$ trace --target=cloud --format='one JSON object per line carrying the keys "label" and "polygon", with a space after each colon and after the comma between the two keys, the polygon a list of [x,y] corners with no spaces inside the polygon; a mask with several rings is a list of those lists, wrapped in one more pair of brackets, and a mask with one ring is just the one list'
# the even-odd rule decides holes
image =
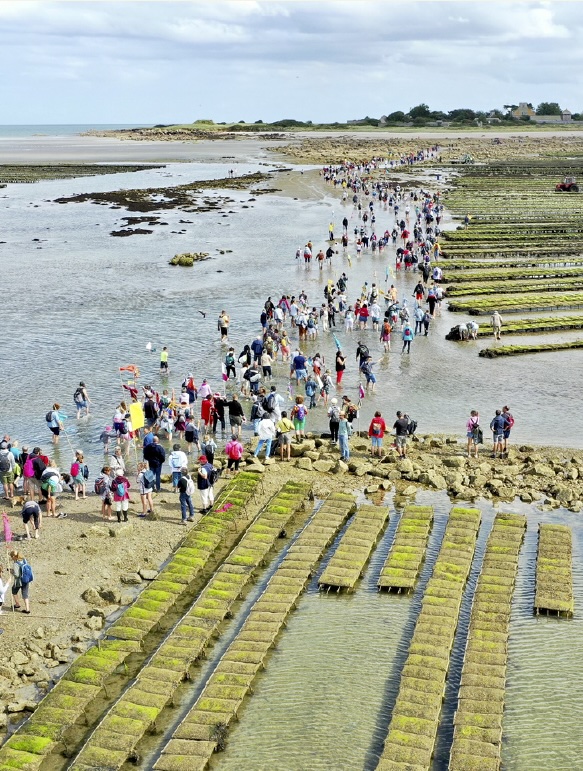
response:
{"label": "cloud", "polygon": [[484,109],[513,101],[558,101],[576,111],[583,107],[572,102],[582,79],[583,6],[578,3],[518,2],[341,2],[253,0],[238,2],[39,2],[0,2],[0,67],[11,74],[0,86],[5,122],[46,122],[69,114],[68,122],[162,122],[209,117],[219,120],[294,117],[316,120],[337,120],[407,108],[423,100],[435,109],[450,109],[461,104]]}

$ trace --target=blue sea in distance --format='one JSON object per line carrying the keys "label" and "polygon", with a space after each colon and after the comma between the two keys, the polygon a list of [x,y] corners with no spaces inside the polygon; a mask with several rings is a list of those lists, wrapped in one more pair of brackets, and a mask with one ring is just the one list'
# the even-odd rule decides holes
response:
{"label": "blue sea in distance", "polygon": [[68,136],[77,135],[91,130],[126,129],[140,127],[151,126],[151,124],[145,124],[135,123],[133,124],[43,124],[21,125],[17,124],[9,125],[0,125],[0,138],[18,138],[38,136]]}

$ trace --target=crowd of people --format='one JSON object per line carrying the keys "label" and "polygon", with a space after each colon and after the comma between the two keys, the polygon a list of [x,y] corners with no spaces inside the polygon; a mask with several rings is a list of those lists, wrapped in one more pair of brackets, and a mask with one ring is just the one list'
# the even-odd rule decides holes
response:
{"label": "crowd of people", "polygon": [[[303,289],[267,298],[258,312],[259,334],[250,334],[239,351],[230,342],[231,318],[224,308],[216,319],[221,348],[221,375],[204,377],[198,384],[190,371],[173,387],[169,386],[171,350],[165,345],[160,354],[161,387],[140,384],[137,366],[128,367],[128,382],[122,382],[123,396],[112,411],[112,419],[99,433],[104,459],[97,473],[91,474],[82,450],[71,447],[60,402],[54,401],[45,418],[55,455],[62,435],[69,441],[72,463],[64,470],[37,445],[31,449],[6,435],[0,446],[0,479],[5,497],[20,502],[25,538],[39,538],[43,517],[66,518],[57,500],[64,494],[83,499],[91,491],[101,499],[101,515],[105,521],[127,522],[132,493],[139,497],[137,517],[146,517],[155,510],[156,495],[162,491],[162,473],[169,473],[169,490],[176,494],[180,520],[185,525],[211,510],[219,470],[214,462],[220,441],[226,457],[225,475],[237,473],[244,454],[243,428],[250,428],[256,438],[253,456],[291,461],[293,442],[303,442],[314,410],[326,414],[327,430],[322,436],[339,449],[341,461],[350,459],[350,435],[358,429],[362,399],[376,395],[378,358],[370,348],[387,355],[397,335],[402,343],[400,353],[410,355],[414,338],[429,336],[432,322],[441,312],[442,299],[439,234],[444,211],[438,194],[421,189],[405,190],[388,178],[383,158],[368,163],[327,166],[321,172],[327,184],[341,191],[346,211],[339,234],[330,221],[327,245],[315,253],[311,240],[297,250],[296,257],[310,271],[313,259],[320,269],[337,263],[339,253],[349,267],[325,282],[323,297],[316,301]],[[371,456],[382,456],[386,436],[391,433],[393,448],[401,459],[407,456],[408,441],[415,432],[417,423],[401,410],[388,425],[377,408],[368,426]],[[350,247],[356,254],[394,252],[394,266],[387,258],[384,284],[374,275],[359,288],[352,287]],[[490,426],[494,440],[493,457],[505,457],[513,419],[507,407],[498,411]],[[86,382],[80,380],[71,397],[77,419],[89,417],[93,405]],[[473,411],[466,427],[468,455],[476,455],[483,436],[478,412]],[[395,284],[400,271],[413,274],[416,282],[411,297],[399,297]],[[331,363],[317,349],[319,340],[334,341],[336,349]],[[132,407],[140,403],[144,426],[134,429]],[[402,162],[416,162],[439,152],[433,146]],[[356,379],[358,383],[358,400],[348,395]],[[345,371],[352,369],[351,388],[345,387]],[[378,230],[381,213],[389,226]],[[342,331],[345,337],[344,347],[336,335]]]}

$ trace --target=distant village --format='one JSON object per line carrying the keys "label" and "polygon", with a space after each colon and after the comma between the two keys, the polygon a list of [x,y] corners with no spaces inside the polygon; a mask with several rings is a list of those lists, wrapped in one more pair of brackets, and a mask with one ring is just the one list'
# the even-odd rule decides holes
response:
{"label": "distant village", "polygon": [[347,121],[347,125],[368,125],[372,126],[405,125],[447,126],[451,124],[480,125],[487,125],[499,123],[512,123],[517,121],[544,124],[563,124],[575,121],[583,121],[583,113],[572,113],[568,108],[562,108],[557,102],[543,102],[536,106],[529,102],[504,105],[504,110],[496,109],[488,111],[480,111],[467,108],[459,108],[447,112],[431,110],[427,104],[421,104],[411,108],[408,112],[396,111],[378,118],[365,117],[365,118]]}

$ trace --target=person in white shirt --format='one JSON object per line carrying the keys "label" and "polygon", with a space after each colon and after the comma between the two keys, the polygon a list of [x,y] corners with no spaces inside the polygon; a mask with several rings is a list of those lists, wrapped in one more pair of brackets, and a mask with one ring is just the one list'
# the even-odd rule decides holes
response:
{"label": "person in white shirt", "polygon": [[188,467],[188,460],[187,456],[180,448],[180,444],[173,444],[173,451],[170,455],[168,460],[172,474],[172,481],[173,491],[176,491],[178,487],[178,483],[182,475],[181,472],[182,468]]}
{"label": "person in white shirt", "polygon": [[258,457],[262,447],[265,443],[265,457],[266,459],[270,457],[272,442],[276,435],[275,424],[267,413],[259,422],[257,429],[259,440],[257,447],[254,453],[254,457]]}

